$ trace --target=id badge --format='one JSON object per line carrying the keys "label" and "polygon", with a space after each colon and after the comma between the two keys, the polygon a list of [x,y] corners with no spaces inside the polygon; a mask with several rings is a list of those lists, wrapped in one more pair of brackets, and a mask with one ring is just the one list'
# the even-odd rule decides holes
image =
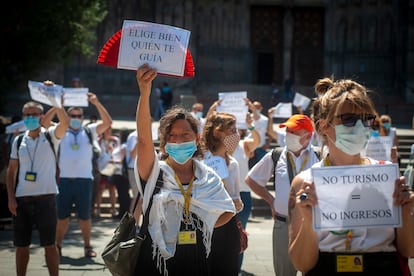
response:
{"label": "id badge", "polygon": [[79,149],[79,145],[77,144],[72,144],[72,149],[74,150],[78,150]]}
{"label": "id badge", "polygon": [[197,240],[196,239],[196,231],[180,231],[178,235],[178,243],[179,245],[192,244],[196,244]]}
{"label": "id badge", "polygon": [[32,182],[36,181],[37,173],[33,172],[26,172],[25,176],[25,180],[28,181],[32,181]]}
{"label": "id badge", "polygon": [[363,256],[361,255],[337,255],[336,258],[337,272],[363,272]]}

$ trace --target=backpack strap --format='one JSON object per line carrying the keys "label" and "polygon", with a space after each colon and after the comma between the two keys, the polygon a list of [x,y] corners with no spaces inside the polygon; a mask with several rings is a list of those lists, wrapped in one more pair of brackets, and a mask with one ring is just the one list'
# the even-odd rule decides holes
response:
{"label": "backpack strap", "polygon": [[83,128],[87,135],[89,139],[90,144],[93,146],[94,144],[93,145],[93,140],[91,130],[88,126],[83,126]]}
{"label": "backpack strap", "polygon": [[277,167],[277,163],[283,150],[283,147],[277,147],[272,150],[273,169],[273,170]]}
{"label": "backpack strap", "polygon": [[[283,147],[277,147],[272,150],[273,169],[273,172],[277,166],[277,163],[283,150]],[[294,176],[293,174],[292,165],[291,166],[290,162],[287,162],[288,169],[288,173],[290,182],[292,181]],[[320,161],[320,150],[317,149],[312,147],[312,150],[318,158]],[[274,181],[275,183],[276,179],[274,176]]]}

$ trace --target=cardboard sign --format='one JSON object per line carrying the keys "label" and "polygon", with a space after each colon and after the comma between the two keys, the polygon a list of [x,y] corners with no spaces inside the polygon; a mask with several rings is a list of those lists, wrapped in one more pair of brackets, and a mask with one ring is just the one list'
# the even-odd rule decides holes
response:
{"label": "cardboard sign", "polygon": [[332,230],[381,227],[401,227],[402,223],[401,206],[394,205],[392,196],[396,179],[399,177],[398,164],[385,164],[387,165],[343,166],[339,166],[316,168],[312,168],[312,173],[319,204],[313,207],[313,225],[315,230]]}
{"label": "cardboard sign", "polygon": [[118,68],[123,69],[135,70],[140,66],[147,63],[152,67],[156,68],[159,73],[178,76],[184,76],[186,54],[190,36],[190,31],[183,29],[171,26],[159,24],[140,21],[124,20],[118,58]]}

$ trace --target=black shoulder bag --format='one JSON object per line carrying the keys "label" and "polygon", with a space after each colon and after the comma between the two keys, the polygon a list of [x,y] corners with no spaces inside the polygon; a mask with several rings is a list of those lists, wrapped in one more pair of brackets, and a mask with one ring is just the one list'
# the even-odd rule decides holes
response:
{"label": "black shoulder bag", "polygon": [[[112,239],[105,247],[101,255],[104,262],[107,267],[113,275],[126,276],[134,274],[137,261],[139,257],[141,246],[146,238],[148,233],[149,214],[152,204],[154,194],[158,193],[163,184],[162,170],[160,170],[156,185],[143,218],[143,221],[138,236],[136,232],[135,220],[132,213],[126,212],[123,216],[118,226],[115,230]],[[135,203],[134,210],[135,210],[139,197],[138,197]]]}

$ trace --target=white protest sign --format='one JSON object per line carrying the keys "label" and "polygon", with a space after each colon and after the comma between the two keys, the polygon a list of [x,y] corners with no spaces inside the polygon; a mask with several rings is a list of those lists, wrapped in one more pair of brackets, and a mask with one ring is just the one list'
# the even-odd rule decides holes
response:
{"label": "white protest sign", "polygon": [[135,70],[143,64],[147,63],[152,67],[156,68],[159,73],[178,76],[183,76],[184,72],[186,55],[190,35],[190,31],[172,26],[165,25],[140,21],[124,20],[123,25],[118,58],[118,68],[123,69]]}
{"label": "white protest sign", "polygon": [[401,206],[394,205],[392,196],[394,189],[395,180],[399,177],[398,164],[385,164],[387,165],[345,166],[340,166],[316,168],[312,168],[312,173],[319,204],[313,208],[313,225],[315,230],[330,230],[383,227],[401,227],[402,223]]}
{"label": "white protest sign", "polygon": [[311,99],[297,92],[296,91],[293,101],[293,105],[297,107],[301,107],[304,112],[308,107],[311,101]]}
{"label": "white protest sign", "polygon": [[207,156],[203,161],[207,166],[211,168],[218,174],[221,179],[227,178],[229,175],[229,174],[225,159],[220,156],[209,155],[211,156]]}
{"label": "white protest sign", "polygon": [[288,102],[290,103],[279,103],[274,107],[273,116],[273,117],[278,118],[290,118],[292,115],[292,103]]}
{"label": "white protest sign", "polygon": [[28,86],[30,93],[31,98],[36,101],[52,106],[60,108],[62,107],[61,100],[63,87],[60,85],[47,86],[43,84],[43,82],[28,81]]}
{"label": "white protest sign", "polygon": [[7,126],[6,127],[6,134],[19,133],[24,131],[28,129],[27,128],[24,123],[22,119],[21,121],[16,122]]}
{"label": "white protest sign", "polygon": [[370,157],[376,160],[380,160],[391,161],[391,149],[393,145],[393,138],[389,136],[381,136],[375,137],[371,136],[369,139],[366,147],[362,154],[363,155]]}
{"label": "white protest sign", "polygon": [[240,91],[236,92],[218,92],[218,98],[222,102],[217,106],[216,111],[221,112],[225,112],[233,114],[236,118],[236,124],[237,128],[243,129],[247,129],[246,120],[246,115],[248,111],[248,107],[244,99],[247,98],[247,91]]}
{"label": "white protest sign", "polygon": [[64,106],[68,106],[87,107],[89,104],[87,92],[88,94],[88,88],[63,88],[63,89]]}

